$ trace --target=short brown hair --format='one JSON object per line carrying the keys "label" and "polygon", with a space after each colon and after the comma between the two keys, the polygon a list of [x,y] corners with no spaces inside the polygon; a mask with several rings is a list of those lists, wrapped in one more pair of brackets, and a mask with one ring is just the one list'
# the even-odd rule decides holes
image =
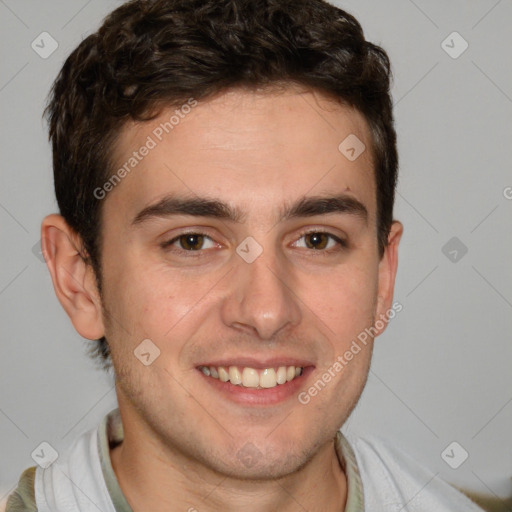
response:
{"label": "short brown hair", "polygon": [[[112,149],[121,126],[129,120],[145,121],[154,118],[164,106],[181,105],[190,97],[200,100],[233,87],[258,87],[281,83],[295,83],[327,94],[360,111],[368,122],[373,139],[373,154],[377,192],[378,240],[379,254],[383,254],[392,220],[398,161],[390,91],[390,63],[384,49],[365,40],[361,26],[353,16],[322,0],[131,0],[113,11],[104,21],[99,30],[83,40],[67,59],[53,85],[45,112],[49,123],[49,134],[52,144],[55,191],[60,213],[82,241],[84,258],[94,269],[101,294],[101,201],[93,192],[113,175]],[[105,368],[110,367],[110,353],[106,339],[101,338],[90,355],[99,357]]]}

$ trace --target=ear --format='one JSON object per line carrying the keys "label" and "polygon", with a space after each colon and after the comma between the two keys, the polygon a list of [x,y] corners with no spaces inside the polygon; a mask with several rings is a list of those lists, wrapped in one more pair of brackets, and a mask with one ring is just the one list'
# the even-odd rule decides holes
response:
{"label": "ear", "polygon": [[91,265],[86,262],[80,251],[80,237],[68,225],[62,216],[53,214],[44,218],[41,227],[41,246],[53,283],[56,295],[78,333],[85,338],[93,340],[101,338],[104,334],[101,306],[101,301],[97,287],[95,275]]}
{"label": "ear", "polygon": [[377,332],[376,336],[382,334],[387,326],[389,314],[387,314],[392,307],[394,288],[398,262],[398,248],[403,232],[403,225],[398,221],[393,221],[388,237],[388,243],[380,262],[378,272],[378,288],[377,303],[375,321],[381,320],[378,325],[384,323],[383,327],[379,329],[376,325],[374,326]]}

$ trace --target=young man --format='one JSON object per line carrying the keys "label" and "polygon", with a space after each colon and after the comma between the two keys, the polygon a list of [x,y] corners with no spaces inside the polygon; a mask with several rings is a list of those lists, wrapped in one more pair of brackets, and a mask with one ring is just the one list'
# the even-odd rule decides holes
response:
{"label": "young man", "polygon": [[47,111],[54,156],[55,189],[61,215],[46,216],[41,227],[43,248],[57,296],[79,334],[96,342],[94,354],[108,367],[112,361],[119,407],[106,416],[98,429],[82,435],[67,453],[48,467],[28,468],[8,503],[7,512],[24,511],[312,511],[478,511],[475,505],[400,453],[373,441],[345,439],[339,430],[360,398],[369,370],[373,341],[399,306],[392,301],[402,224],[392,218],[397,160],[389,87],[389,60],[382,49],[366,41],[355,18],[321,0],[133,0],[114,11],[97,32],[83,41],[67,60],[54,86]]}

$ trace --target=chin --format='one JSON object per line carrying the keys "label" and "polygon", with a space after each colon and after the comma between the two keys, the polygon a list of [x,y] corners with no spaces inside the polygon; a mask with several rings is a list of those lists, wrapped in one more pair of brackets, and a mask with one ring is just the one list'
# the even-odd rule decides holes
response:
{"label": "chin", "polygon": [[262,481],[277,480],[299,471],[306,465],[309,459],[303,460],[289,456],[284,460],[267,459],[263,456],[253,464],[246,461],[242,462],[236,459],[230,467],[221,472],[233,479],[243,481]]}
{"label": "chin", "polygon": [[236,480],[245,481],[262,481],[279,479],[300,471],[313,457],[317,450],[317,446],[309,446],[300,451],[296,448],[302,444],[298,442],[291,446],[287,443],[277,447],[275,443],[269,443],[262,449],[262,442],[258,443],[259,448],[248,440],[242,447],[233,453],[230,449],[229,453],[210,452],[208,459],[203,462],[216,472]]}

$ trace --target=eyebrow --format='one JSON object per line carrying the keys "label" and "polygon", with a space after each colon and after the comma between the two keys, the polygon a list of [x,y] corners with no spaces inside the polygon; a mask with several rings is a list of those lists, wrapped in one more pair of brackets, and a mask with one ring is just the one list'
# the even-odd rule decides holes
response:
{"label": "eyebrow", "polygon": [[[155,218],[163,218],[175,215],[183,215],[212,218],[240,223],[244,222],[246,215],[242,210],[219,200],[197,197],[193,198],[170,195],[163,198],[157,202],[142,209],[133,219],[132,225],[138,225]],[[367,223],[368,217],[368,211],[365,205],[355,198],[346,194],[341,194],[334,196],[315,196],[303,197],[294,203],[281,209],[279,216],[279,221],[302,217],[339,213],[355,216]]]}

